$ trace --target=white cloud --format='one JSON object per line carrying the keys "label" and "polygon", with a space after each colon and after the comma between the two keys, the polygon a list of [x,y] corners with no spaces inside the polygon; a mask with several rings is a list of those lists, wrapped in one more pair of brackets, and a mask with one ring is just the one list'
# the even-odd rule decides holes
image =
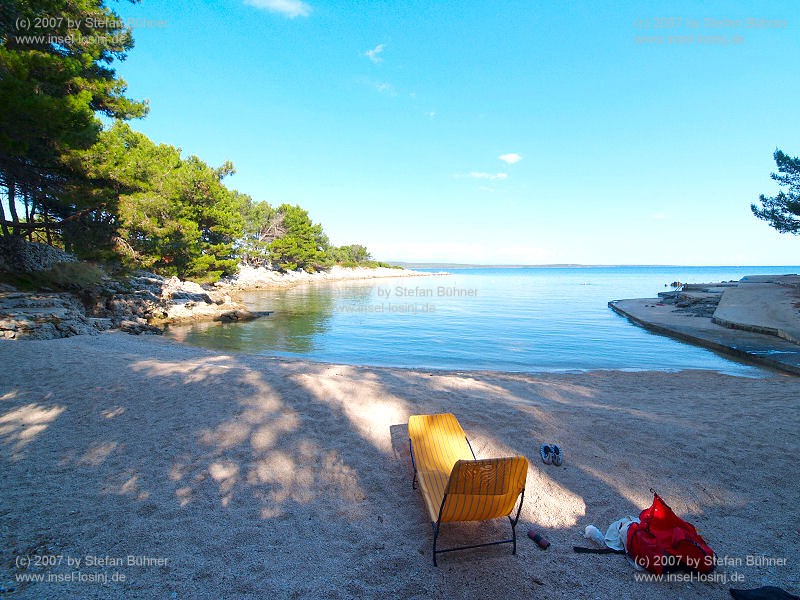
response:
{"label": "white cloud", "polygon": [[378,92],[387,94],[392,96],[396,96],[396,91],[393,85],[386,82],[382,82],[375,84],[375,88]]}
{"label": "white cloud", "polygon": [[306,17],[310,15],[312,9],[310,5],[300,0],[245,0],[245,3],[258,8],[265,9],[271,12],[278,13],[292,19],[301,16]]}
{"label": "white cloud", "polygon": [[424,114],[430,119],[434,119],[437,115],[436,111],[430,111]]}
{"label": "white cloud", "polygon": [[499,156],[498,158],[508,164],[514,164],[522,160],[522,156],[517,153],[508,153]]}
{"label": "white cloud", "polygon": [[385,48],[385,44],[378,44],[375,48],[366,51],[364,54],[369,60],[376,64],[377,64],[383,61],[383,59],[380,55]]}
{"label": "white cloud", "polygon": [[504,180],[508,178],[508,173],[498,173],[476,172],[475,171],[465,174],[457,174],[453,177],[460,178],[484,179],[487,180]]}

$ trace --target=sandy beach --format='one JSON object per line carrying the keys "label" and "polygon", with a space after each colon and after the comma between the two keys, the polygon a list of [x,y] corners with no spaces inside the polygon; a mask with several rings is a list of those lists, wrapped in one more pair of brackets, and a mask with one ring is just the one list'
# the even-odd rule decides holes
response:
{"label": "sandy beach", "polygon": [[[797,594],[800,589],[800,529],[797,457],[800,453],[800,378],[764,371],[764,378],[740,378],[709,372],[598,372],[534,375],[440,372],[331,365],[244,355],[218,354],[161,338],[113,333],[56,340],[0,343],[0,537],[1,541],[0,596],[15,598],[681,598],[729,598],[728,589],[777,585]],[[432,533],[419,491],[412,490],[406,424],[409,414],[455,412],[480,458],[522,453],[531,460],[516,557],[507,545],[443,555],[434,569],[431,558]],[[711,581],[640,582],[623,556],[574,554],[572,545],[592,545],[582,535],[586,524],[605,528],[618,517],[637,514],[652,501],[652,487],[682,516],[694,524],[726,565],[718,566]],[[507,534],[509,523],[446,525],[440,540],[448,546]],[[558,442],[566,453],[563,467],[544,466],[537,456],[541,442]],[[545,552],[524,535],[532,527],[553,542]],[[18,574],[43,575],[43,582],[17,582]]]}

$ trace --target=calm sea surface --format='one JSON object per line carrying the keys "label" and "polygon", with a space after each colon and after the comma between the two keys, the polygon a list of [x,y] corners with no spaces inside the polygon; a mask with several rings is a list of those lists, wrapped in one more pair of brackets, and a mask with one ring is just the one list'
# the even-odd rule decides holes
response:
{"label": "calm sea surface", "polygon": [[169,328],[167,335],[187,343],[217,350],[306,358],[326,362],[382,366],[526,372],[602,369],[651,370],[710,369],[732,374],[757,376],[761,371],[700,348],[648,332],[612,312],[606,304],[612,299],[654,297],[670,282],[708,282],[739,279],[748,274],[800,273],[800,267],[594,267],[566,268],[452,269],[449,275],[306,285],[290,289],[246,294],[244,301],[251,309],[275,311],[270,317],[239,324],[207,323]]}

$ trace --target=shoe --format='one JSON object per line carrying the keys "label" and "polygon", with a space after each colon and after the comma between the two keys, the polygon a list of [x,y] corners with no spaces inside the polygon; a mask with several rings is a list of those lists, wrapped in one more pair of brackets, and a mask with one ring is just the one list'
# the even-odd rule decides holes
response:
{"label": "shoe", "polygon": [[552,455],[551,459],[553,466],[561,466],[563,461],[563,455],[558,445],[552,444],[550,447]]}
{"label": "shoe", "polygon": [[540,453],[542,460],[544,464],[548,465],[552,463],[552,455],[550,446],[546,444],[542,444],[540,448]]}

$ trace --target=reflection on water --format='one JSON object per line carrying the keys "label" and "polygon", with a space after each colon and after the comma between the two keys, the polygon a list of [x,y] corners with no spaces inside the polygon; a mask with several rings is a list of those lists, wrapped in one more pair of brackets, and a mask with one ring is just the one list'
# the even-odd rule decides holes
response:
{"label": "reflection on water", "polygon": [[276,352],[307,354],[315,351],[318,341],[323,339],[330,326],[329,322],[333,314],[336,300],[330,289],[325,289],[318,286],[305,286],[282,290],[249,293],[242,295],[243,302],[252,310],[274,312],[268,317],[242,323],[229,323],[207,322],[169,327],[168,335],[180,341],[220,350],[251,352],[266,349]]}
{"label": "reflection on water", "polygon": [[727,359],[707,350],[650,333],[613,313],[607,306],[609,299],[653,297],[670,281],[716,281],[738,279],[749,274],[788,272],[784,268],[744,267],[618,267],[606,268],[459,269],[445,276],[302,285],[295,288],[252,292],[241,298],[251,310],[274,311],[271,316],[244,323],[203,323],[171,327],[166,334],[180,341],[218,350],[282,356],[298,356],[326,362],[419,368],[478,369],[524,372],[596,369],[710,369],[739,375],[756,374],[758,370]]}

